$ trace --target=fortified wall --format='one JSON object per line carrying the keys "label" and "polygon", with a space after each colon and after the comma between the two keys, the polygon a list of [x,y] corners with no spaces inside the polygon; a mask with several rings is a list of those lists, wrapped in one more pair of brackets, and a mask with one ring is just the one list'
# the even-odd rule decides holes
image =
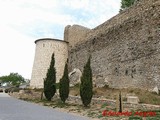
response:
{"label": "fortified wall", "polygon": [[68,42],[69,42],[69,46],[70,48],[75,46],[76,44],[80,42],[85,42],[83,41],[88,39],[84,39],[87,35],[88,34],[89,34],[91,30],[88,28],[78,25],[72,25],[74,26],[69,25],[65,27],[64,34],[64,40]]}
{"label": "fortified wall", "polygon": [[65,31],[64,40],[69,42],[69,71],[72,71],[76,68],[83,72],[83,67],[87,61],[90,54],[92,56],[91,63],[92,70],[94,83],[99,86],[107,84],[111,87],[117,88],[136,87],[147,89],[152,89],[156,87],[160,88],[160,0],[139,0],[139,2],[128,9],[124,10],[119,14],[102,24],[91,30],[80,26],[66,26]]}
{"label": "fortified wall", "polygon": [[51,58],[52,53],[55,53],[55,65],[57,73],[56,76],[58,83],[62,76],[66,60],[68,57],[69,63],[70,81],[75,83],[80,80],[81,73],[90,55],[92,56],[91,60],[91,64],[93,76],[93,81],[96,86],[110,85],[108,86],[116,88],[136,87],[151,90],[155,88],[160,89],[160,0],[139,0],[138,2],[129,8],[123,11],[109,20],[100,25],[93,29],[91,29],[78,25],[66,26],[64,33],[64,41],[49,38],[41,39],[35,41],[36,45],[36,49],[34,62],[32,71],[31,84],[30,82],[31,87],[42,88],[43,86],[43,81],[45,77],[50,64]]}

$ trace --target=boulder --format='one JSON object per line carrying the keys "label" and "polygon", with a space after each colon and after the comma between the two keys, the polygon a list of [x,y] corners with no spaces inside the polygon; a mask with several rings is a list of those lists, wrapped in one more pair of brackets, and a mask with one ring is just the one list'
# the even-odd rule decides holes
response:
{"label": "boulder", "polygon": [[158,94],[159,94],[159,90],[157,86],[156,85],[152,91],[153,92],[157,93]]}
{"label": "boulder", "polygon": [[69,74],[70,86],[73,86],[79,83],[80,83],[80,78],[81,80],[82,72],[78,69],[76,68],[71,72]]}

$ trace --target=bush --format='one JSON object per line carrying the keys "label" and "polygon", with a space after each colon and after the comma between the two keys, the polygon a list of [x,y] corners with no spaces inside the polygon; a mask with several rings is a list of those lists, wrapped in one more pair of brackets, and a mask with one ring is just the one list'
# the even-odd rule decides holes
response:
{"label": "bush", "polygon": [[20,92],[18,91],[22,89],[17,87],[16,87],[13,87],[5,89],[5,93],[12,92]]}

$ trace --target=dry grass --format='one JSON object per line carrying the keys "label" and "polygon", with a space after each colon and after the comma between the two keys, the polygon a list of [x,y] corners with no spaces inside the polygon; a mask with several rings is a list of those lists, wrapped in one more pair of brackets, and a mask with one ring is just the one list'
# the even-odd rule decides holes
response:
{"label": "dry grass", "polygon": [[[133,95],[138,96],[138,97],[140,101],[140,103],[152,104],[156,105],[160,105],[160,94],[158,95],[155,93],[154,93],[144,90],[136,88],[123,88],[125,89],[121,89],[122,94],[123,98],[123,101],[126,101],[127,99],[127,95]],[[102,97],[108,99],[112,99],[116,100],[117,94],[118,94],[120,90],[118,89],[111,88],[107,87],[102,87],[104,88],[93,88],[94,97]],[[78,85],[73,87],[70,90],[70,94],[75,96],[79,95],[79,87]]]}

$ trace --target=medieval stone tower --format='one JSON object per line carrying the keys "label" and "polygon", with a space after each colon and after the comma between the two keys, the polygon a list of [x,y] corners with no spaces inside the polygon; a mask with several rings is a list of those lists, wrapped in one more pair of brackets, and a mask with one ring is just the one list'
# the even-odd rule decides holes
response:
{"label": "medieval stone tower", "polygon": [[50,65],[51,57],[54,52],[55,56],[55,61],[56,75],[57,82],[59,81],[63,74],[65,63],[68,57],[68,43],[64,41],[55,39],[45,38],[43,39],[39,39],[35,41],[36,46],[34,62],[32,72],[31,81],[30,86],[33,88],[43,88],[43,81],[46,76],[47,71]]}

